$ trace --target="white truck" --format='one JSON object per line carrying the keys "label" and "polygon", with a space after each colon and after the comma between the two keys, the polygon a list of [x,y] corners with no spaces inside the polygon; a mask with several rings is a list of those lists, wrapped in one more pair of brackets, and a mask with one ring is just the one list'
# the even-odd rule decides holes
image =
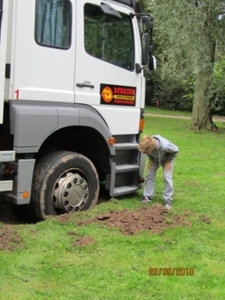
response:
{"label": "white truck", "polygon": [[20,205],[37,221],[45,219],[49,215],[54,215],[91,208],[97,203],[101,183],[112,197],[135,193],[141,184],[144,161],[137,147],[140,134],[143,129],[143,111],[145,103],[145,84],[144,69],[153,69],[152,44],[152,18],[149,14],[140,12],[140,5],[134,0],[0,0],[0,199]]}

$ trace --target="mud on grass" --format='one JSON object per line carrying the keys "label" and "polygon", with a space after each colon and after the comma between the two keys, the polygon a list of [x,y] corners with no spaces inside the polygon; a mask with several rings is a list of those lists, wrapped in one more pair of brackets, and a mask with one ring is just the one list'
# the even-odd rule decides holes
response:
{"label": "mud on grass", "polygon": [[21,236],[20,236],[15,227],[15,225],[23,223],[24,221],[19,211],[17,206],[11,205],[13,204],[4,202],[0,202],[0,250],[11,251],[13,251],[18,248],[24,248],[25,245],[23,244]]}
{"label": "mud on grass", "polygon": [[[191,216],[193,212],[188,210],[179,215],[174,215],[162,206],[157,204],[152,206],[145,204],[143,206],[133,211],[126,209],[120,211],[112,210],[107,213],[103,213],[91,218],[80,221],[78,220],[76,225],[83,226],[93,223],[113,228],[117,228],[123,235],[134,235],[143,231],[148,231],[153,234],[159,234],[166,229],[173,228],[179,226],[191,226],[191,222],[187,220],[189,216]],[[0,203],[0,250],[12,251],[20,247],[24,247],[21,238],[17,232],[15,225],[20,224],[25,222],[21,219],[21,216],[14,207],[6,203]],[[73,246],[86,246],[96,241],[91,237],[83,237],[77,239]],[[71,222],[71,214],[65,214],[55,217],[60,223],[64,223]],[[200,216],[201,222],[210,223],[210,219],[205,216]]]}
{"label": "mud on grass", "polygon": [[134,235],[140,232],[145,231],[150,231],[151,233],[158,234],[166,229],[171,228],[178,226],[191,226],[191,223],[186,221],[185,218],[191,214],[191,211],[187,211],[181,215],[177,216],[169,217],[169,210],[159,205],[155,205],[153,206],[143,206],[133,211],[127,209],[120,211],[115,211],[113,210],[108,213],[100,214],[95,217],[91,219],[82,221],[77,224],[84,225],[92,223],[105,224],[106,226],[118,228],[122,234],[129,235]]}

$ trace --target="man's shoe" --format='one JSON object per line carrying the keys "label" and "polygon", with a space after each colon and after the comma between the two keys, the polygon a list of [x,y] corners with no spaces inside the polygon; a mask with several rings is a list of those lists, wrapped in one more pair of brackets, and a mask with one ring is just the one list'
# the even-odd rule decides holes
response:
{"label": "man's shoe", "polygon": [[144,197],[141,201],[141,202],[146,203],[148,203],[152,201],[153,200],[149,197]]}
{"label": "man's shoe", "polygon": [[171,209],[172,207],[172,203],[171,202],[167,202],[164,207],[167,209]]}

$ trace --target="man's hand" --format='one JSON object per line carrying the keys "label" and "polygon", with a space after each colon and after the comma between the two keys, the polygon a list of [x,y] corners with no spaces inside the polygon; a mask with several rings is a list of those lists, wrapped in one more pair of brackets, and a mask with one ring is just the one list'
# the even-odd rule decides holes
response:
{"label": "man's hand", "polygon": [[168,172],[171,172],[172,170],[172,164],[170,162],[166,162],[164,166],[164,170]]}
{"label": "man's hand", "polygon": [[147,168],[149,170],[153,164],[154,163],[150,160],[149,160]]}

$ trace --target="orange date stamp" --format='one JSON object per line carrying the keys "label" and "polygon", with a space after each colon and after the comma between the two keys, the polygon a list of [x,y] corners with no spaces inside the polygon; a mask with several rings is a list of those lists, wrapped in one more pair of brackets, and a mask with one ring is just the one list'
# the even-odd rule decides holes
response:
{"label": "orange date stamp", "polygon": [[149,270],[149,276],[194,276],[195,272],[194,268],[159,268],[150,267]]}

